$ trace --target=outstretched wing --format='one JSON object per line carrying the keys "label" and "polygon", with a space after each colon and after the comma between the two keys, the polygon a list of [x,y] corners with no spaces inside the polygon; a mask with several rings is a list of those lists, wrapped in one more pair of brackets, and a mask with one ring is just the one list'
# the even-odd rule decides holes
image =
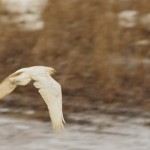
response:
{"label": "outstretched wing", "polygon": [[8,79],[10,78],[6,78],[0,85],[0,99],[1,99],[12,92],[16,87],[17,85],[13,83]]}
{"label": "outstretched wing", "polygon": [[62,96],[61,87],[59,83],[58,83],[51,77],[45,78],[47,77],[43,77],[38,80],[39,81],[34,83],[34,86],[39,89],[39,92],[47,105],[47,106],[49,110],[50,116],[52,123],[53,128],[57,130],[60,130],[64,128],[63,122],[64,124],[65,122],[63,117],[62,106]]}
{"label": "outstretched wing", "polygon": [[30,76],[31,75],[25,72],[15,72],[15,73],[10,76],[9,75],[9,79],[12,83],[16,83],[14,84],[24,86],[26,85],[32,80]]}
{"label": "outstretched wing", "polygon": [[28,84],[31,80],[31,78],[27,73],[21,72],[16,72],[10,75],[0,83],[0,99],[1,99],[12,92],[17,86],[18,85],[24,85]]}

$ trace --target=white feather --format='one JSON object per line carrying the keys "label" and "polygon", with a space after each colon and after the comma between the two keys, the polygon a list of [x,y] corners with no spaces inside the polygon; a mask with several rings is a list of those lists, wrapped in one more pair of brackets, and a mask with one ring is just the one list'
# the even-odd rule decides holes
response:
{"label": "white feather", "polygon": [[38,90],[45,102],[46,103],[49,110],[50,116],[52,121],[52,125],[54,129],[59,130],[63,129],[64,127],[63,125],[64,121],[62,109],[62,95],[61,88],[60,84],[55,81],[52,77],[48,76],[44,77],[40,77],[38,81],[34,83],[34,86],[39,89],[40,90]]}

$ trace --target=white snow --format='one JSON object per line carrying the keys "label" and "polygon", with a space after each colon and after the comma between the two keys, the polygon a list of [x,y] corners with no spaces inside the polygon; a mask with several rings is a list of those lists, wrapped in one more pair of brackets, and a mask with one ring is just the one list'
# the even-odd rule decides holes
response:
{"label": "white snow", "polygon": [[119,24],[121,27],[128,28],[132,28],[136,26],[137,24],[138,16],[138,12],[134,10],[125,10],[127,11],[123,11],[118,14],[118,18]]}
{"label": "white snow", "polygon": [[3,10],[1,11],[7,12],[6,16],[5,14],[1,16],[0,17],[0,22],[8,24],[9,23],[13,23],[18,24],[18,26],[20,29],[33,31],[37,30],[41,30],[44,26],[44,23],[41,17],[41,15],[43,11],[47,4],[48,0],[0,0],[0,4],[3,5]]}
{"label": "white snow", "polygon": [[[100,115],[95,115],[88,116],[80,115],[88,119],[88,121],[97,120],[95,125],[88,124],[84,125],[77,125],[68,123],[65,131],[61,132],[53,132],[50,126],[49,121],[48,123],[37,121],[17,119],[1,116],[0,117],[0,134],[1,132],[0,141],[0,149],[3,150],[10,150],[8,149],[17,150],[46,150],[50,149],[55,150],[61,149],[62,150],[100,150],[98,149],[107,150],[150,150],[150,141],[149,143],[150,135],[150,131],[148,126],[144,126],[150,122],[150,118],[143,118],[135,117],[130,118],[123,116],[114,117],[110,115]],[[77,117],[77,114],[72,115]],[[83,119],[79,117],[80,121]]]}

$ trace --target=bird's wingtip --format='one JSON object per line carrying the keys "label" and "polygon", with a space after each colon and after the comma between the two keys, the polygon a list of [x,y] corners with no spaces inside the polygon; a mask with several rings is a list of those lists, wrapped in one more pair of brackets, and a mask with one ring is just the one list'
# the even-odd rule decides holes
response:
{"label": "bird's wingtip", "polygon": [[63,121],[62,121],[58,123],[52,123],[52,126],[55,131],[63,131],[65,129]]}

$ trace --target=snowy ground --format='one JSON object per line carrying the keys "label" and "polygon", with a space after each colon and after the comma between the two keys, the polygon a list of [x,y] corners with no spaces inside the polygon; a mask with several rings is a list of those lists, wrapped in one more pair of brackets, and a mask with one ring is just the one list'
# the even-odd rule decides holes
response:
{"label": "snowy ground", "polygon": [[92,120],[92,124],[79,125],[75,124],[68,124],[65,131],[61,133],[57,133],[52,131],[51,127],[49,122],[43,122],[30,120],[26,120],[7,117],[3,115],[0,115],[0,150],[42,150],[59,150],[57,149],[66,150],[101,150],[99,149],[106,150],[146,150],[150,149],[150,141],[149,143],[150,135],[150,118],[130,118],[122,116],[115,117],[111,115],[99,115],[97,116],[93,115],[87,116],[81,115],[77,115],[75,119],[80,119],[81,121],[84,116],[88,121]]}

